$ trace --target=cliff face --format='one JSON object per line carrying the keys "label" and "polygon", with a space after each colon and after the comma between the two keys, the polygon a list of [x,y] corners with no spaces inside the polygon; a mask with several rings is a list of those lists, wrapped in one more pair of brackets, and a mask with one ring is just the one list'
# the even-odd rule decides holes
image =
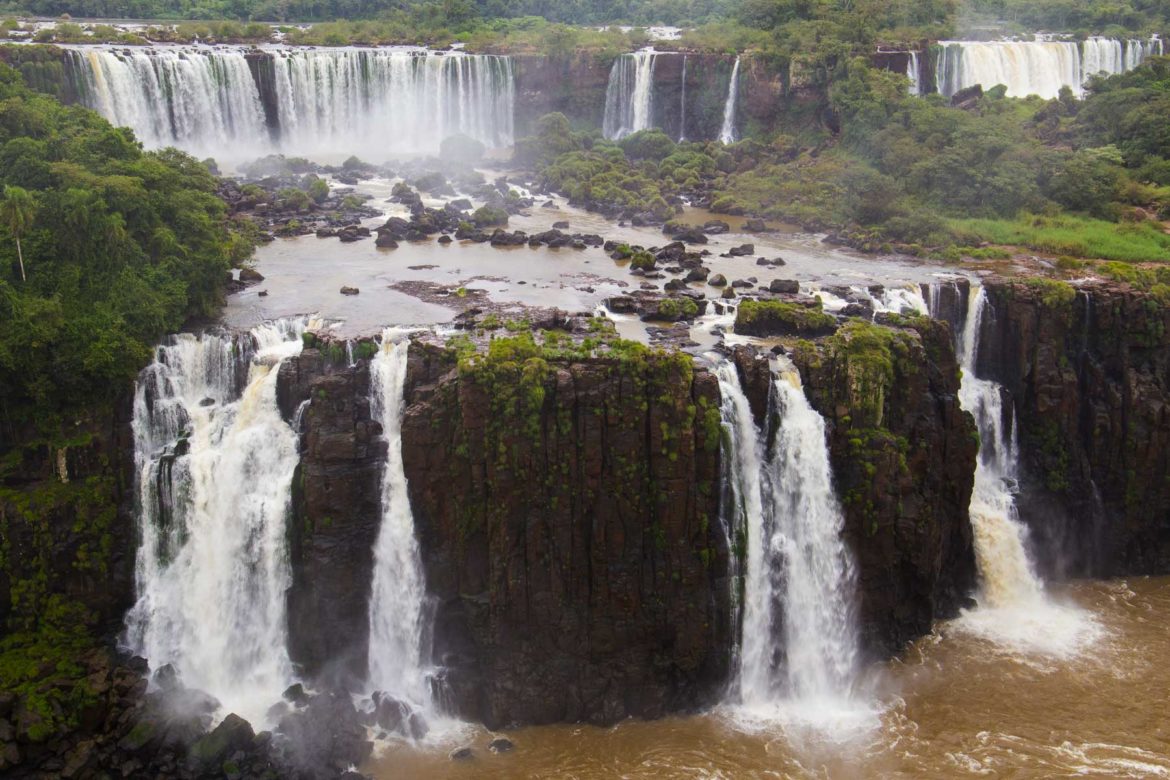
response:
{"label": "cliff face", "polygon": [[490,725],[576,721],[611,723],[628,716],[653,717],[714,702],[728,676],[732,633],[725,533],[719,523],[718,384],[711,374],[693,367],[687,356],[526,364],[523,369],[487,360],[473,369],[455,370],[437,353],[413,354],[408,382],[416,390],[409,396],[403,430],[403,455],[429,589],[436,599],[435,658],[447,671],[446,690],[457,712]]}
{"label": "cliff face", "polygon": [[1072,576],[1111,576],[1170,572],[1170,359],[1170,310],[1155,296],[1117,283],[1101,283],[1074,289],[1062,283],[1041,283],[994,279],[985,283],[990,306],[982,322],[978,372],[1003,384],[1014,402],[1024,475],[1020,500],[1021,516],[1033,527],[1033,547],[1047,572]]}
{"label": "cliff face", "polygon": [[978,443],[974,421],[960,407],[958,395],[960,377],[948,325],[924,318],[912,318],[887,328],[862,323],[850,324],[816,346],[799,348],[794,354],[811,404],[827,419],[835,485],[845,516],[845,536],[854,554],[859,576],[862,647],[872,656],[889,656],[913,639],[930,632],[934,619],[949,617],[968,602],[976,577],[972,532],[968,512]]}
{"label": "cliff face", "polygon": [[302,416],[301,461],[293,481],[293,511],[289,523],[289,549],[293,582],[288,593],[288,624],[290,657],[311,677],[323,677],[327,682],[345,686],[365,679],[369,628],[368,611],[373,565],[373,551],[381,521],[381,475],[387,447],[381,436],[381,426],[370,418],[368,361],[361,361],[352,368],[317,349],[307,349],[282,364],[278,378],[278,400],[283,416],[291,422],[302,402],[312,399]]}

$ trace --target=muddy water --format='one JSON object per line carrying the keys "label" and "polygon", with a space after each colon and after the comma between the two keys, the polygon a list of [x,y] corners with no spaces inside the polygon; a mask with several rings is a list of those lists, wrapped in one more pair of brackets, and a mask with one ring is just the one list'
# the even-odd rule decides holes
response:
{"label": "muddy water", "polygon": [[[474,290],[496,305],[556,307],[572,311],[592,310],[608,297],[635,289],[645,280],[628,274],[628,263],[612,261],[600,247],[582,250],[518,247],[503,249],[470,242],[402,242],[398,249],[378,249],[371,238],[350,244],[311,235],[275,241],[257,250],[256,266],[266,281],[230,297],[225,313],[226,325],[247,329],[265,320],[314,312],[332,321],[342,321],[345,335],[378,333],[386,325],[429,325],[449,322],[463,306],[440,295],[420,293],[404,285],[423,283],[451,291]],[[707,259],[712,274],[722,274],[729,280],[754,278],[757,285],[766,286],[773,279],[797,279],[804,283],[912,286],[949,274],[951,268],[866,256],[828,246],[811,234],[779,232],[765,235],[734,233],[710,237]],[[559,197],[556,210],[536,207],[510,220],[509,229],[533,233],[549,229],[555,221],[569,221],[571,232],[596,233],[608,239],[645,246],[662,246],[667,240],[658,228],[620,227],[598,215],[571,207]],[[364,224],[374,229],[392,215],[409,216],[403,207],[388,202],[394,180],[370,180],[355,189],[374,198],[370,203],[386,213]],[[756,255],[725,259],[721,254],[742,243],[754,243]],[[679,219],[698,225],[715,215],[691,208]],[[690,288],[715,298],[721,290],[697,281]],[[758,257],[785,259],[787,265],[776,267],[756,265]],[[340,296],[341,286],[358,287],[358,296]],[[721,217],[738,229],[743,220]],[[444,200],[426,199],[428,206],[441,206]],[[652,283],[660,289],[669,276]]]}
{"label": "muddy water", "polygon": [[[1008,778],[1091,777],[1170,777],[1170,716],[1165,697],[1170,687],[1170,578],[1074,584],[1057,595],[1084,610],[1097,626],[1096,638],[1078,650],[1056,649],[1055,655],[991,644],[964,619],[941,624],[936,634],[910,647],[900,658],[873,670],[873,720],[853,717],[848,728],[829,729],[829,734],[801,727],[797,718],[785,724],[753,722],[729,706],[706,715],[651,722],[627,722],[608,729],[579,726],[528,728],[509,733],[516,751],[496,756],[485,750],[491,734],[470,727],[417,747],[388,743],[365,769],[380,779],[547,778],[598,780],[605,778],[848,778],[993,777]],[[460,745],[473,745],[477,757],[467,763],[453,763],[446,754]]]}

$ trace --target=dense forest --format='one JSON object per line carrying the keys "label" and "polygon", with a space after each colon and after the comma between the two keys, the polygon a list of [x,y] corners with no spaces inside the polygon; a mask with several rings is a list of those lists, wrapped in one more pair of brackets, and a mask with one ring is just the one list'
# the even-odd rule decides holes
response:
{"label": "dense forest", "polygon": [[0,442],[32,420],[47,433],[61,414],[111,397],[129,382],[149,357],[151,345],[193,315],[215,313],[230,265],[251,256],[252,242],[229,227],[223,203],[215,196],[216,182],[203,164],[176,150],[144,152],[129,130],[113,127],[90,110],[63,106],[52,98],[29,91],[13,69],[0,65],[0,421]]}

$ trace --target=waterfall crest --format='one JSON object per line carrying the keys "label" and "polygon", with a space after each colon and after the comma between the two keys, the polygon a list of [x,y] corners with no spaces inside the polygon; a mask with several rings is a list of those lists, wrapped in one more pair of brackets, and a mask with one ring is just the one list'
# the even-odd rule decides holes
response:
{"label": "waterfall crest", "polygon": [[389,153],[435,153],[441,140],[459,132],[494,148],[513,144],[514,83],[511,59],[503,56],[436,53],[402,49],[305,49],[180,46],[161,46],[131,50],[91,46],[67,46],[67,69],[83,103],[116,124],[132,128],[148,148],[174,145],[199,155],[221,155],[227,147],[246,157],[276,152],[307,154],[343,151],[381,160]]}
{"label": "waterfall crest", "polygon": [[731,144],[737,140],[736,127],[735,128],[737,113],[739,72],[740,66],[740,57],[736,56],[729,81],[728,92],[724,108],[722,126],[719,139],[723,144]]}
{"label": "waterfall crest", "polygon": [[382,425],[384,436],[389,446],[382,479],[382,520],[375,548],[373,581],[369,611],[370,624],[368,685],[371,691],[382,691],[425,711],[431,700],[428,677],[429,613],[421,560],[408,493],[402,457],[402,423],[409,342],[397,330],[389,329],[383,332],[381,348],[370,363],[371,416]]}
{"label": "waterfall crest", "polygon": [[1146,58],[1163,54],[1163,41],[1156,37],[1145,40],[1126,40],[1092,37],[1082,42],[1038,39],[1033,41],[940,41],[941,48],[936,65],[936,85],[939,92],[948,97],[963,89],[978,84],[987,89],[1003,83],[1010,97],[1023,97],[1034,94],[1046,99],[1056,98],[1062,87],[1069,87],[1076,96],[1083,96],[1085,84],[1091,76],[1100,74],[1115,75],[1137,68]]}
{"label": "waterfall crest", "polygon": [[842,537],[844,517],[833,489],[824,419],[808,404],[795,367],[785,361],[773,383],[773,400],[781,420],[771,454],[765,452],[765,437],[756,426],[734,367],[725,363],[717,371],[724,400],[723,417],[729,434],[732,486],[736,507],[735,533],[746,540],[741,645],[739,650],[738,691],[742,714],[752,719],[795,721],[806,724],[839,726],[870,711],[853,698],[858,655],[858,637],[853,603],[857,580],[850,553]]}
{"label": "waterfall crest", "polygon": [[649,129],[653,126],[653,90],[654,70],[658,53],[653,51],[641,51],[621,55],[614,61],[607,84],[603,131],[605,139],[618,140],[639,131]]}
{"label": "waterfall crest", "polygon": [[242,336],[180,334],[158,348],[156,360],[141,373],[136,389],[132,426],[134,436],[141,537],[136,570],[138,600],[128,614],[125,641],[134,652],[147,658],[155,668],[170,663],[177,669],[186,685],[212,693],[224,707],[258,725],[294,675],[287,652],[285,593],[290,583],[286,546],[286,528],[293,475],[299,459],[297,434],[281,417],[276,401],[276,379],[281,360],[300,352],[307,319],[291,319],[263,325]]}
{"label": "waterfall crest", "polygon": [[980,438],[970,510],[980,582],[977,598],[979,608],[965,614],[958,622],[961,627],[1005,647],[1052,655],[1073,654],[1096,634],[1096,626],[1087,615],[1074,607],[1058,604],[1049,597],[1029,555],[1027,529],[1019,516],[1016,505],[1019,482],[1019,456],[1012,406],[1004,404],[1004,390],[997,382],[977,377],[979,341],[985,315],[989,309],[985,289],[972,284],[960,346],[961,381],[960,400],[963,407],[974,416]]}

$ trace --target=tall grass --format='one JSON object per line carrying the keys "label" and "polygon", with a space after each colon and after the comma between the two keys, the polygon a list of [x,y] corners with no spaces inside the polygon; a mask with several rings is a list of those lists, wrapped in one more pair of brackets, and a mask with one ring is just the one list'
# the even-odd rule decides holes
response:
{"label": "tall grass", "polygon": [[1115,223],[1101,220],[1071,216],[1048,217],[1040,216],[1025,216],[1015,220],[979,219],[950,219],[948,225],[957,243],[975,245],[982,242],[1024,247],[1040,252],[1072,257],[1129,262],[1170,262],[1170,236],[1155,223]]}

